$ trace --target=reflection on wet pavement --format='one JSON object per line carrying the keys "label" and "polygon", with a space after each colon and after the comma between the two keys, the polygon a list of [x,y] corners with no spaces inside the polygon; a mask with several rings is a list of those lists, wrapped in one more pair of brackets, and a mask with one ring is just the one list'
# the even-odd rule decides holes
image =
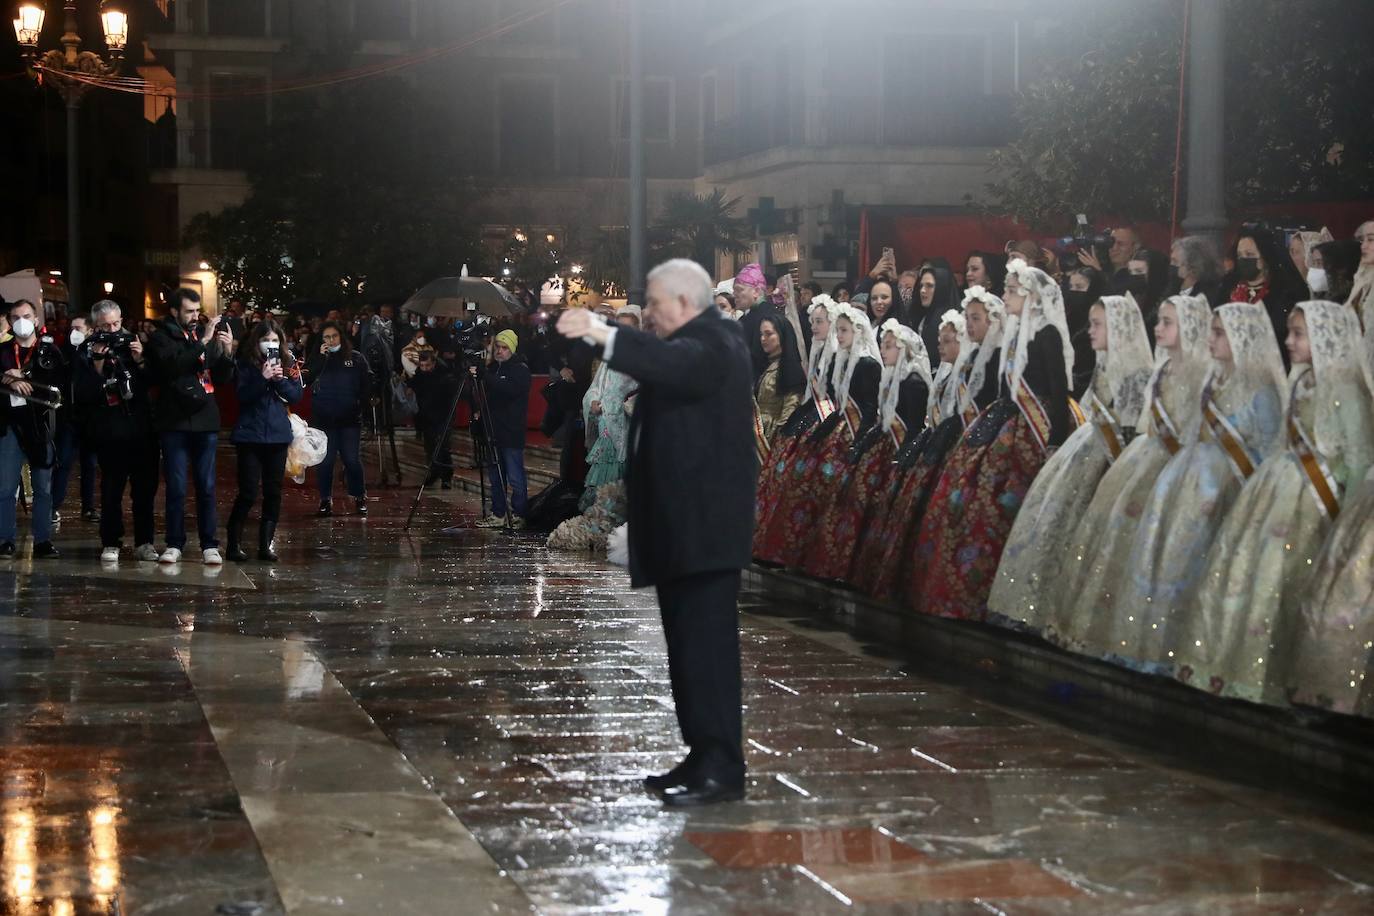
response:
{"label": "reflection on wet pavement", "polygon": [[291,490],[280,540],[281,566],[228,568],[213,582],[191,565],[178,577],[100,569],[95,542],[65,537],[62,563],[0,571],[0,913],[438,913],[591,911],[713,913],[1361,913],[1374,911],[1374,844],[1367,823],[1270,792],[1213,782],[1160,766],[1115,746],[975,699],[956,685],[915,677],[790,621],[807,614],[751,592],[743,631],[749,795],[745,802],[686,813],[666,811],[639,790],[641,776],[672,764],[680,754],[653,596],[630,591],[621,571],[581,558],[548,554],[537,537],[440,530],[476,509],[464,496],[428,499],[413,537],[400,532],[409,493],[390,493],[375,501],[371,519],[313,520],[308,494]]}

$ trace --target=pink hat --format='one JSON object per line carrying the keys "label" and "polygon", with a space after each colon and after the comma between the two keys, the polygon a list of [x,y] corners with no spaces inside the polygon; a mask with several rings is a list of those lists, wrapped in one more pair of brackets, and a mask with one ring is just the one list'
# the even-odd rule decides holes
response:
{"label": "pink hat", "polygon": [[735,280],[736,284],[751,287],[763,292],[767,291],[767,283],[761,267],[758,263],[750,263],[741,270]]}

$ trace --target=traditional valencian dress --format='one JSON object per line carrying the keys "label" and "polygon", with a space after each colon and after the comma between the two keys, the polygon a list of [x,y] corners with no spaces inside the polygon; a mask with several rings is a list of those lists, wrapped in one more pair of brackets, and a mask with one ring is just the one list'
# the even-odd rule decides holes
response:
{"label": "traditional valencian dress", "polygon": [[1100,482],[1066,549],[1062,599],[1052,610],[1042,635],[1053,642],[1071,650],[1103,658],[1110,657],[1121,638],[1118,623],[1133,635],[1133,620],[1116,606],[1128,571],[1134,537],[1157,478],[1174,454],[1197,441],[1200,419],[1200,394],[1211,366],[1208,340],[1213,310],[1203,296],[1174,296],[1161,308],[1172,307],[1178,325],[1179,347],[1173,351],[1157,348],[1154,373],[1148,384],[1142,435],[1135,438],[1115,461]]}
{"label": "traditional valencian dress", "polygon": [[1286,428],[1286,446],[1271,454],[1248,480],[1226,517],[1210,550],[1207,569],[1183,615],[1173,658],[1179,678],[1195,687],[1231,697],[1273,703],[1285,703],[1300,609],[1318,556],[1340,508],[1347,486],[1361,481],[1374,460],[1374,401],[1363,369],[1359,321],[1348,305],[1316,301],[1295,306],[1305,313],[1312,363],[1294,365]]}
{"label": "traditional valencian dress", "polygon": [[802,565],[803,571],[816,578],[847,581],[853,564],[865,560],[856,553],[860,537],[874,510],[885,514],[888,505],[877,502],[889,492],[896,451],[906,440],[920,434],[932,383],[925,343],[915,331],[894,319],[888,319],[880,329],[880,335],[895,334],[902,350],[896,365],[882,367],[879,419],[850,450],[836,478],[835,494],[818,520]]}
{"label": "traditional valencian dress", "polygon": [[774,506],[764,538],[755,542],[756,559],[788,567],[800,567],[817,519],[833,493],[847,451],[877,418],[881,372],[876,341],[866,313],[846,304],[838,306],[835,321],[848,320],[854,329],[853,344],[847,349],[837,349],[831,373],[836,409],[798,442],[791,452],[773,495]]}
{"label": "traditional valencian dress", "polygon": [[1132,297],[1108,296],[1101,300],[1106,312],[1107,350],[1098,352],[1086,403],[1089,422],[1078,428],[1050,458],[1033,483],[1011,529],[988,602],[991,620],[1042,633],[1054,612],[1070,595],[1063,588],[1070,561],[1069,543],[1103,476],[1123,451],[1138,424],[1154,363],[1141,312]]}
{"label": "traditional valencian dress", "polygon": [[[993,384],[986,385],[985,401],[974,406],[972,393],[966,416],[960,412],[960,393],[967,393],[978,353],[967,337],[965,317],[952,309],[941,317],[941,329],[949,325],[958,333],[960,352],[953,365],[941,365],[943,375],[937,377],[923,430],[907,439],[895,457],[887,494],[876,498],[870,520],[863,526],[848,579],[852,586],[876,598],[887,600],[903,594],[909,573],[909,545],[944,460],[978,410],[995,398],[995,371],[989,374]],[[998,316],[987,338],[994,341],[989,352],[996,352],[996,340],[1002,326]]]}
{"label": "traditional valencian dress", "polygon": [[[592,383],[583,400],[589,470],[586,481],[587,489],[593,490],[602,485],[622,480],[625,474],[630,416],[626,408],[626,400],[638,389],[638,383],[628,376],[612,369],[604,361],[597,369]],[[601,406],[601,415],[593,415],[590,406],[599,400]]]}
{"label": "traditional valencian dress", "polygon": [[775,541],[777,537],[773,530],[777,505],[788,479],[792,454],[806,439],[806,434],[834,410],[833,393],[830,389],[830,375],[837,347],[833,322],[840,306],[824,294],[814,299],[808,314],[813,315],[819,310],[825,311],[830,329],[826,337],[814,339],[808,362],[807,379],[808,385],[804,401],[773,434],[766,459],[761,461],[761,470],[756,499],[756,523],[753,551],[755,558],[763,557],[763,544]]}
{"label": "traditional valencian dress", "polygon": [[1127,573],[1115,606],[1113,659],[1141,669],[1167,674],[1172,668],[1171,652],[1181,609],[1188,603],[1205,567],[1207,552],[1243,484],[1265,458],[1281,445],[1287,387],[1272,324],[1262,304],[1230,303],[1217,309],[1234,357],[1231,366],[1215,364],[1201,395],[1202,424],[1198,442],[1176,453],[1156,480],[1134,540]]}
{"label": "traditional valencian dress", "polygon": [[1015,261],[1008,274],[1008,284],[1018,284],[1026,297],[1021,315],[1009,317],[999,373],[1001,387],[997,401],[979,415],[948,458],[917,535],[912,560],[911,606],[919,612],[951,618],[984,619],[987,601],[1007,536],[1030,485],[1048,458],[1049,451],[1065,442],[1074,425],[1068,399],[1073,357],[1060,288],[1045,272]]}
{"label": "traditional valencian dress", "polygon": [[1374,718],[1374,469],[1354,489],[1353,497],[1347,500],[1316,563],[1301,611],[1293,643],[1294,659],[1288,671],[1290,702],[1344,714]]}

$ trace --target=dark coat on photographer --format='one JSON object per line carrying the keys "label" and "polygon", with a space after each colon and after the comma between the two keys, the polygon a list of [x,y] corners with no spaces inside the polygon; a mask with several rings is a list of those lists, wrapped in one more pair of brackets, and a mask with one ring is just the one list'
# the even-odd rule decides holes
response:
{"label": "dark coat on photographer", "polygon": [[[53,465],[54,453],[53,445],[56,426],[56,411],[50,408],[30,403],[11,405],[8,397],[0,398],[0,436],[13,430],[30,465],[39,468],[48,468]],[[69,393],[70,368],[61,349],[49,335],[40,336],[27,360],[22,359],[17,341],[11,341],[0,349],[0,375],[11,369],[27,368],[30,382],[52,386]]]}
{"label": "dark coat on photographer", "polygon": [[[129,374],[133,398],[124,400],[115,388],[107,388],[106,382],[121,369],[116,358],[103,359],[101,369],[97,370],[88,350],[79,353],[73,367],[73,398],[81,419],[83,432],[94,445],[115,442],[130,442],[143,440],[153,436],[152,407],[147,370],[127,362],[122,364]],[[116,403],[111,403],[112,394]]]}
{"label": "dark coat on photographer", "polygon": [[311,425],[320,429],[339,429],[360,427],[364,409],[370,403],[373,380],[370,364],[357,350],[351,350],[346,353],[321,354],[316,350],[305,365],[312,393],[311,410]]}
{"label": "dark coat on photographer", "polygon": [[627,477],[630,569],[633,587],[655,585],[700,573],[742,569],[750,564],[758,467],[754,436],[751,357],[741,327],[712,307],[664,339],[628,328],[617,329],[609,361],[611,367],[641,383],[630,427]]}
{"label": "dark coat on photographer", "polygon": [[418,371],[405,382],[415,392],[417,405],[416,425],[420,430],[442,431],[448,418],[454,397],[461,381],[446,364],[438,363],[435,369],[428,372]]}
{"label": "dark coat on photographer", "polygon": [[213,339],[207,346],[201,343],[197,332],[188,332],[171,316],[158,325],[148,342],[146,357],[153,382],[158,388],[158,396],[154,408],[154,424],[157,431],[219,432],[220,426],[220,413],[213,394],[196,395],[202,372],[208,372],[211,381],[215,386],[228,384],[232,377],[233,360]]}
{"label": "dark coat on photographer", "polygon": [[262,366],[254,361],[240,358],[236,363],[239,417],[230,439],[236,444],[277,445],[289,444],[294,438],[287,405],[298,403],[303,395],[303,386],[298,374],[294,379],[289,373],[281,379],[266,380],[262,374]]}
{"label": "dark coat on photographer", "polygon": [[[531,381],[531,372],[518,353],[503,363],[495,361],[489,365],[482,377],[487,399],[488,417],[497,447],[523,449],[526,443],[526,432]],[[479,408],[474,401],[474,410]]]}

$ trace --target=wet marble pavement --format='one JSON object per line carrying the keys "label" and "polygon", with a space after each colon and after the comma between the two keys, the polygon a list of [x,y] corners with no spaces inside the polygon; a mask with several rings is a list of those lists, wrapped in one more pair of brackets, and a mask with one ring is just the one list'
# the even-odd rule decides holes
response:
{"label": "wet marble pavement", "polygon": [[844,634],[811,627],[806,609],[747,592],[743,630],[750,795],[745,802],[686,813],[666,811],[638,789],[643,773],[671,765],[679,753],[653,596],[630,591],[621,571],[583,558],[547,553],[538,537],[443,528],[473,517],[472,498],[451,493],[427,498],[412,535],[401,530],[411,491],[383,493],[369,518],[312,519],[308,493],[290,491],[277,568],[249,564],[212,575],[189,563],[176,576],[129,562],[102,569],[90,526],[66,526],[62,561],[0,567],[0,914],[168,914],[585,912],[676,913],[1366,913],[1374,911],[1374,830],[1360,812],[1335,811],[1276,791],[1222,782],[976,698],[968,691],[870,655]]}

